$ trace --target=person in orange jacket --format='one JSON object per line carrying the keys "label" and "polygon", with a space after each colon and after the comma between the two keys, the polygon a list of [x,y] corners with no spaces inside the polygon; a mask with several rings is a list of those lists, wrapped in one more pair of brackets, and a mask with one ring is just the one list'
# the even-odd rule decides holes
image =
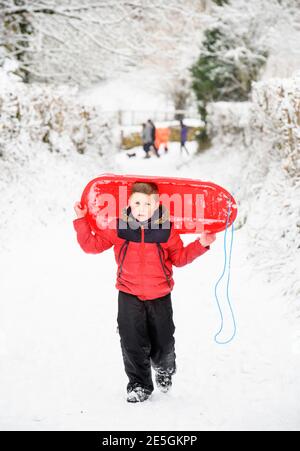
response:
{"label": "person in orange jacket", "polygon": [[158,188],[155,183],[135,182],[132,187],[129,199],[129,206],[124,209],[121,217],[116,220],[115,227],[93,232],[86,217],[88,207],[82,208],[79,201],[73,206],[78,217],[73,222],[79,244],[85,252],[95,254],[114,247],[115,259],[118,266],[116,286],[118,290],[118,328],[125,371],[129,380],[127,387],[127,402],[142,402],[149,398],[154,389],[151,374],[151,364],[154,369],[156,385],[163,392],[167,392],[172,384],[172,377],[176,371],[176,362],[173,314],[171,295],[174,284],[172,266],[184,266],[209,250],[211,244],[215,239],[215,234],[202,233],[196,240],[185,247],[169,216],[169,211],[158,202]]}
{"label": "person in orange jacket", "polygon": [[168,151],[168,144],[170,136],[170,129],[167,127],[163,127],[165,128],[157,128],[156,131],[156,139],[155,143],[158,150],[160,149],[161,144],[163,144],[165,153],[169,152]]}

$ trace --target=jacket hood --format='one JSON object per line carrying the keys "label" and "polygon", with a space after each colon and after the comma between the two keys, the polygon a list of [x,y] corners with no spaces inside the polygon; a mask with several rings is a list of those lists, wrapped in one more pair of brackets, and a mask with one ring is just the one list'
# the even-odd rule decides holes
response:
{"label": "jacket hood", "polygon": [[144,228],[159,228],[160,225],[165,225],[169,224],[170,220],[169,210],[164,206],[160,204],[158,208],[154,212],[153,214],[148,220],[142,221],[137,220],[132,214],[131,207],[125,207],[122,211],[122,215],[121,219],[131,227],[129,228],[139,228],[142,224]]}

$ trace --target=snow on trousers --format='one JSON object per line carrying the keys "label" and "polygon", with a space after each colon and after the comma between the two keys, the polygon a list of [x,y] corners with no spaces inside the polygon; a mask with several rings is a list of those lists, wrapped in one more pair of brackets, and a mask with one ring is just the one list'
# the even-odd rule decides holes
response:
{"label": "snow on trousers", "polygon": [[150,392],[152,392],[154,388],[151,375],[151,365],[157,371],[165,371],[172,375],[176,372],[175,353],[175,341],[174,337],[175,327],[173,320],[173,311],[170,293],[162,297],[150,300],[142,301],[136,296],[125,292],[119,291],[118,298],[118,327],[125,371],[129,379],[127,390],[129,391],[136,386],[141,386]]}

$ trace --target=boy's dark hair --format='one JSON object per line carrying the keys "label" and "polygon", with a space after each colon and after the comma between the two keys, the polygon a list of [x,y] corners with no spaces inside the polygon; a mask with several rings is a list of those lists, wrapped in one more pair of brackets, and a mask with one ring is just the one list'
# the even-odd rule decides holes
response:
{"label": "boy's dark hair", "polygon": [[158,187],[155,183],[151,182],[135,182],[132,186],[130,195],[134,194],[135,193],[141,193],[149,195],[155,194],[159,194]]}

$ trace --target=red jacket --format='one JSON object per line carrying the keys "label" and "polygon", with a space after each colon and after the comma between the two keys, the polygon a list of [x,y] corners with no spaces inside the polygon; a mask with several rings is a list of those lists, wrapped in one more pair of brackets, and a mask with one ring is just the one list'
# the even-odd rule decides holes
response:
{"label": "red jacket", "polygon": [[[118,266],[116,288],[122,291],[135,295],[142,300],[149,300],[161,297],[172,291],[174,284],[172,268],[173,264],[178,267],[191,263],[194,259],[203,254],[208,250],[210,246],[204,247],[200,244],[199,238],[185,247],[178,233],[170,221],[168,229],[162,230],[162,224],[166,224],[165,212],[161,207],[155,223],[161,228],[154,230],[149,221],[142,223],[133,219],[128,208],[125,213],[125,223],[123,218],[117,220],[115,227],[104,230],[92,231],[87,218],[78,218],[73,221],[74,227],[77,233],[77,240],[82,249],[87,253],[95,254],[100,253],[114,246],[115,259]],[[133,229],[121,229],[120,224],[127,226],[130,221],[137,226]],[[155,214],[151,219],[155,218]]]}

